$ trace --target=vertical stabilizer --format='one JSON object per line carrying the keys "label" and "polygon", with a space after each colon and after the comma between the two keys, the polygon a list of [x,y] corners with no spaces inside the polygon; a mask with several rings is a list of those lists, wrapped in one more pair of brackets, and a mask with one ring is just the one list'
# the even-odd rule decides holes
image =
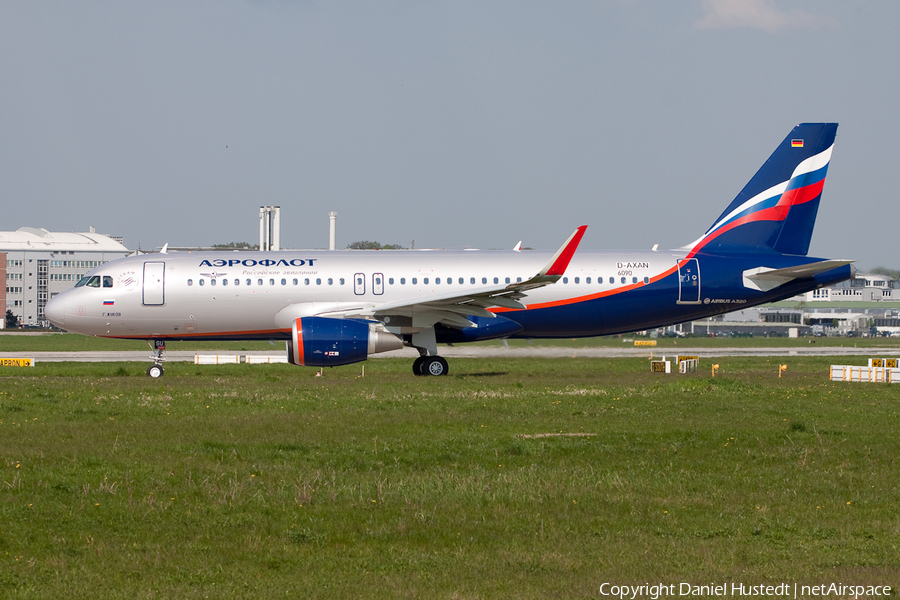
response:
{"label": "vertical stabilizer", "polygon": [[705,234],[691,246],[692,252],[719,253],[734,253],[761,252],[797,255],[807,255],[824,183],[834,144],[837,123],[808,123],[796,126]]}

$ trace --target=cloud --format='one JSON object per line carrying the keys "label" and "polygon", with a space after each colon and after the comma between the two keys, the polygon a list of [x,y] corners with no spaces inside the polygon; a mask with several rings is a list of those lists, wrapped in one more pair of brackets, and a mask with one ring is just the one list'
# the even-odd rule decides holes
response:
{"label": "cloud", "polygon": [[783,11],[778,8],[773,0],[704,0],[705,15],[694,24],[698,29],[735,29],[739,28],[760,29],[770,33],[775,33],[789,29],[820,29],[838,26],[835,19],[816,15],[799,10]]}

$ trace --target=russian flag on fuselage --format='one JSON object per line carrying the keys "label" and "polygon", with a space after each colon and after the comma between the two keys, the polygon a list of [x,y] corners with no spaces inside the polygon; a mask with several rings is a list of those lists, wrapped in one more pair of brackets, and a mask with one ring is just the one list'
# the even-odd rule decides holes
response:
{"label": "russian flag on fuselage", "polygon": [[[818,206],[833,148],[837,123],[801,124],[790,133],[751,180],[700,240],[693,245],[693,252],[744,252],[753,251],[803,255],[807,254]],[[801,146],[795,145],[797,140],[804,140]]]}

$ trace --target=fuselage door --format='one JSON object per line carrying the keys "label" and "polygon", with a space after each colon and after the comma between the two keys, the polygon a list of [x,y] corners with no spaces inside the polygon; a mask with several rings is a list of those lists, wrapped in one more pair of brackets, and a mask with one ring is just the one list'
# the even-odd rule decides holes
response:
{"label": "fuselage door", "polygon": [[365,295],[365,275],[361,273],[356,273],[354,276],[354,293],[357,295]]}
{"label": "fuselage door", "polygon": [[155,305],[157,306],[165,304],[164,287],[165,262],[145,262],[143,273],[143,304],[148,306]]}
{"label": "fuselage door", "polygon": [[384,291],[384,278],[383,274],[379,273],[374,273],[372,277],[373,279],[373,294],[378,295],[382,295]]}
{"label": "fuselage door", "polygon": [[679,293],[678,304],[699,304],[701,290],[700,275],[698,259],[694,258],[678,261],[679,285]]}

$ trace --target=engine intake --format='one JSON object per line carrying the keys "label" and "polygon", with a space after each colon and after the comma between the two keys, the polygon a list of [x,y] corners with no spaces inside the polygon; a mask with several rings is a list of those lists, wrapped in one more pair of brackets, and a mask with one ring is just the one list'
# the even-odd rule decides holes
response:
{"label": "engine intake", "polygon": [[324,317],[304,317],[293,320],[291,338],[288,344],[288,361],[292,364],[300,366],[336,366],[365,361],[368,355],[402,348],[403,344],[401,340],[389,332],[377,328],[375,324],[363,320],[343,319]]}

